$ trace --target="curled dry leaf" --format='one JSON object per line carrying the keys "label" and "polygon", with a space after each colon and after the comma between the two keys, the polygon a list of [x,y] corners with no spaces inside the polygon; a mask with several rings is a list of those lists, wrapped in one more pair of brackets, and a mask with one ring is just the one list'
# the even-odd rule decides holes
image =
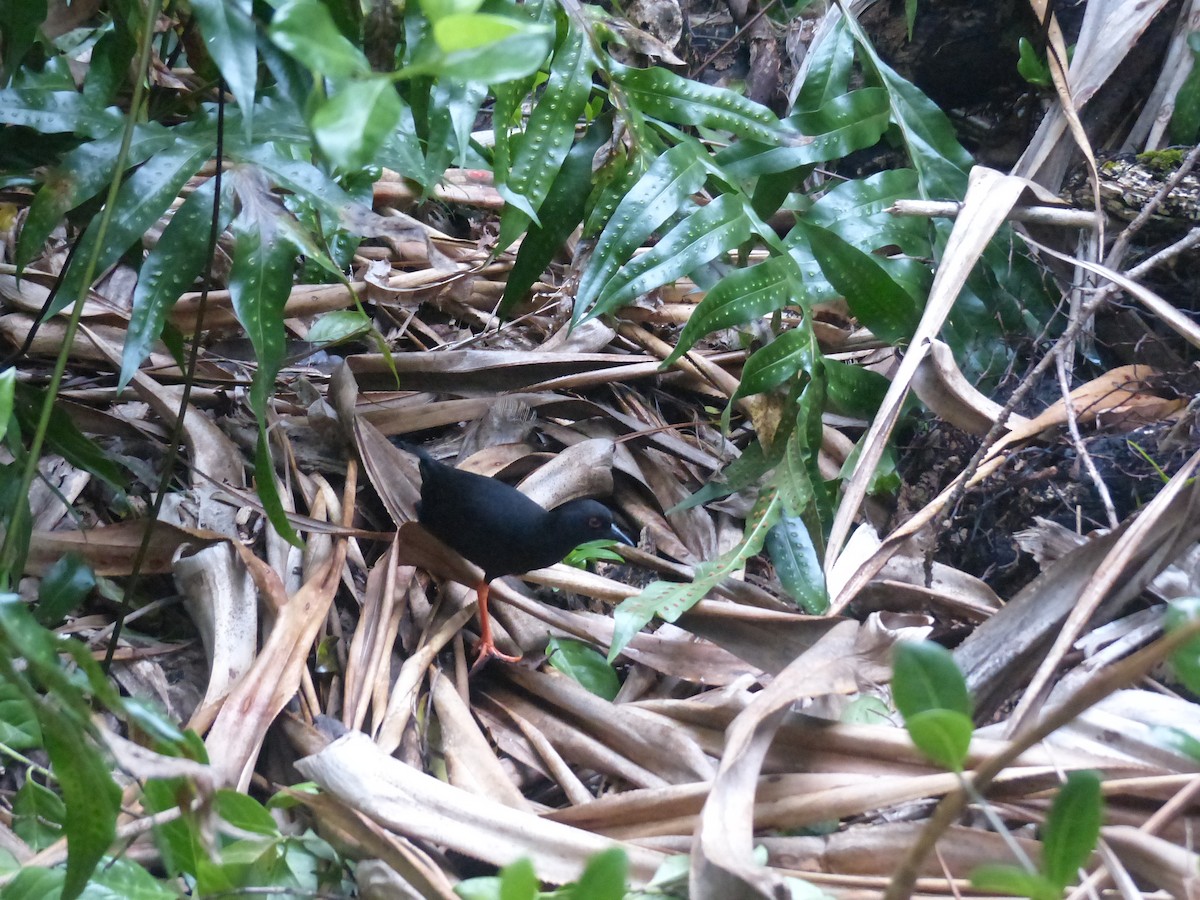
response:
{"label": "curled dry leaf", "polygon": [[[999,420],[1002,407],[978,391],[963,375],[949,347],[940,340],[935,339],[930,342],[929,352],[920,362],[912,381],[913,391],[924,404],[940,417],[961,430],[971,434],[984,435]],[[1009,428],[1016,427],[1026,421],[1022,416],[1010,414],[1006,422]]]}

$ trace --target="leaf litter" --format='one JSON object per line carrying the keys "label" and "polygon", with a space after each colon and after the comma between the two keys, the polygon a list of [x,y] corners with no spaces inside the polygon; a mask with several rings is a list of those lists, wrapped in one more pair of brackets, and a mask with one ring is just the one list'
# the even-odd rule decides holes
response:
{"label": "leaf litter", "polygon": [[[37,498],[27,575],[38,579],[70,548],[105,578],[128,576],[142,527],[153,531],[142,594],[180,594],[194,628],[151,614],[121,641],[113,674],[126,685],[148,667],[181,720],[205,734],[212,779],[242,789],[283,761],[323,788],[321,795],[292,794],[359,856],[383,860],[419,896],[446,898],[469,858],[499,866],[529,855],[540,878],[556,884],[577,879],[589,857],[617,841],[628,853],[632,880],[644,884],[669,855],[691,853],[694,897],[776,896],[788,876],[802,876],[835,896],[878,896],[918,842],[934,803],[961,785],[918,753],[886,705],[862,722],[853,713],[866,697],[886,699],[893,643],[932,632],[952,642],[983,722],[968,755],[967,772],[1009,754],[988,794],[1033,857],[1039,846],[1020,826],[1040,823],[1063,771],[1098,770],[1108,800],[1107,867],[1126,867],[1169,896],[1184,896],[1196,863],[1187,839],[1198,762],[1163,734],[1200,738],[1196,707],[1141,671],[1101,697],[1088,695],[1112,669],[1089,661],[1108,647],[1140,648],[1159,633],[1135,605],[1196,593],[1196,456],[1176,467],[1140,509],[1109,532],[1077,533],[1023,582],[1003,591],[927,549],[969,491],[986,496],[1070,424],[1127,433],[1173,420],[1184,405],[1148,367],[1121,367],[1021,416],[974,391],[936,336],[978,255],[1053,158],[1052,137],[1078,126],[1068,115],[1043,124],[1014,176],[976,167],[919,327],[898,365],[885,365],[889,393],[871,423],[827,425],[821,451],[836,472],[865,424],[868,438],[850,473],[824,561],[834,615],[801,615],[762,555],[735,555],[674,623],[654,622],[623,646],[619,695],[609,702],[542,663],[549,636],[575,638],[606,650],[614,639],[613,607],[658,579],[685,583],[740,542],[752,497],[737,491],[728,503],[675,508],[742,452],[747,425],[724,435],[713,409],[736,397],[741,350],[694,349],[663,373],[658,365],[676,349],[665,339],[703,295],[684,279],[601,330],[592,321],[569,332],[571,293],[559,267],[504,324],[494,317],[510,263],[406,219],[384,227],[407,197],[390,174],[380,182],[371,221],[380,241],[364,246],[355,279],[346,285],[296,285],[283,310],[294,346],[271,403],[271,438],[293,523],[308,539],[302,550],[273,536],[243,476],[254,439],[244,408],[254,357],[235,346],[208,347],[185,422],[186,462],[178,495],[153,525],[102,507],[111,497],[84,468],[47,455],[42,469],[59,490]],[[640,547],[592,572],[558,565],[495,585],[497,630],[526,660],[468,680],[471,567],[412,526],[419,476],[397,440],[422,441],[469,470],[514,481],[542,503],[599,495],[640,531]],[[118,454],[157,452],[179,404],[178,369],[160,347],[130,382],[140,408],[99,373],[119,371],[128,296],[90,300],[62,402],[78,405],[80,427]],[[869,484],[911,389],[943,420],[986,441],[939,472],[942,482],[907,518],[878,523]],[[982,821],[968,815],[943,833],[934,853],[916,862],[921,896],[952,896],[974,866],[1006,857],[1006,848]],[[305,344],[316,315],[352,307],[368,300],[392,353]],[[22,342],[41,303],[39,282],[62,262],[48,252],[20,283],[3,276],[5,339]],[[819,334],[826,354],[853,348],[854,322],[828,315]],[[488,207],[489,187],[455,176],[442,200]],[[206,324],[216,334],[235,325],[229,293],[211,293]],[[1045,741],[1024,743],[1023,732],[1074,703],[1076,715]],[[101,650],[109,623],[87,615],[64,628]],[[1141,34],[1131,24],[1117,44],[1085,55],[1112,68]],[[195,326],[195,298],[185,296],[169,315],[176,328]],[[27,350],[30,368],[55,348],[49,331]],[[1084,102],[1105,80],[1087,68],[1074,100]],[[743,397],[739,411],[761,424],[765,408]],[[1175,307],[1143,287],[1150,314]],[[1190,337],[1195,328],[1167,315],[1168,325]],[[1052,531],[1029,517],[1032,541]],[[199,637],[207,663],[186,651]],[[1174,563],[1175,588],[1159,583]],[[287,745],[268,739],[275,722]]]}

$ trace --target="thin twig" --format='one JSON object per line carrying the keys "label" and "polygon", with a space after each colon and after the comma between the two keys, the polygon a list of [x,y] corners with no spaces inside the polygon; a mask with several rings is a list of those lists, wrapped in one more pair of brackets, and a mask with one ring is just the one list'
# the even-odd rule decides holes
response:
{"label": "thin twig", "polygon": [[[1095,229],[1097,218],[1095,212],[1074,208],[1036,205],[1032,206],[1015,206],[1005,218],[1009,221],[1072,228]],[[902,199],[896,201],[885,211],[895,216],[954,218],[961,212],[962,203],[954,201],[934,201]]]}
{"label": "thin twig", "polygon": [[1057,371],[1058,380],[1064,399],[1064,407],[1069,434],[1077,454],[1093,483],[1105,509],[1109,527],[1115,529],[1119,523],[1111,495],[1086,447],[1078,425],[1078,420],[1074,406],[1070,399],[1071,390],[1067,373],[1066,354],[1056,347]]}

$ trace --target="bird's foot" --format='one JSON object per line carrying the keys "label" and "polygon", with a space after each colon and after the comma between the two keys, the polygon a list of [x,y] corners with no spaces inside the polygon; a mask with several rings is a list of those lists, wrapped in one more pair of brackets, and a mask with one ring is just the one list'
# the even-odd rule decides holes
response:
{"label": "bird's foot", "polygon": [[476,648],[477,656],[470,669],[470,673],[474,673],[483,667],[489,659],[494,658],[510,663],[520,662],[523,656],[512,656],[504,653],[497,649],[492,640],[481,640]]}

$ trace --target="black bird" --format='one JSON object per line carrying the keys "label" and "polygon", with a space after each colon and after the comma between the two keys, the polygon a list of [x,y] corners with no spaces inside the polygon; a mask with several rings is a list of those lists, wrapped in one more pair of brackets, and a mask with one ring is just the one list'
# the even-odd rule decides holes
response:
{"label": "black bird", "polygon": [[590,540],[611,539],[630,545],[634,544],[614,523],[612,511],[593,499],[576,499],[548,511],[510,485],[496,479],[452,468],[434,459],[427,451],[414,445],[403,446],[420,458],[421,498],[416,508],[420,524],[437,538],[483,570],[485,578],[476,586],[481,632],[477,658],[471,670],[479,668],[491,655],[512,663],[520,659],[502,653],[494,646],[488,611],[489,584],[494,579],[552,565],[562,560],[572,549]]}

